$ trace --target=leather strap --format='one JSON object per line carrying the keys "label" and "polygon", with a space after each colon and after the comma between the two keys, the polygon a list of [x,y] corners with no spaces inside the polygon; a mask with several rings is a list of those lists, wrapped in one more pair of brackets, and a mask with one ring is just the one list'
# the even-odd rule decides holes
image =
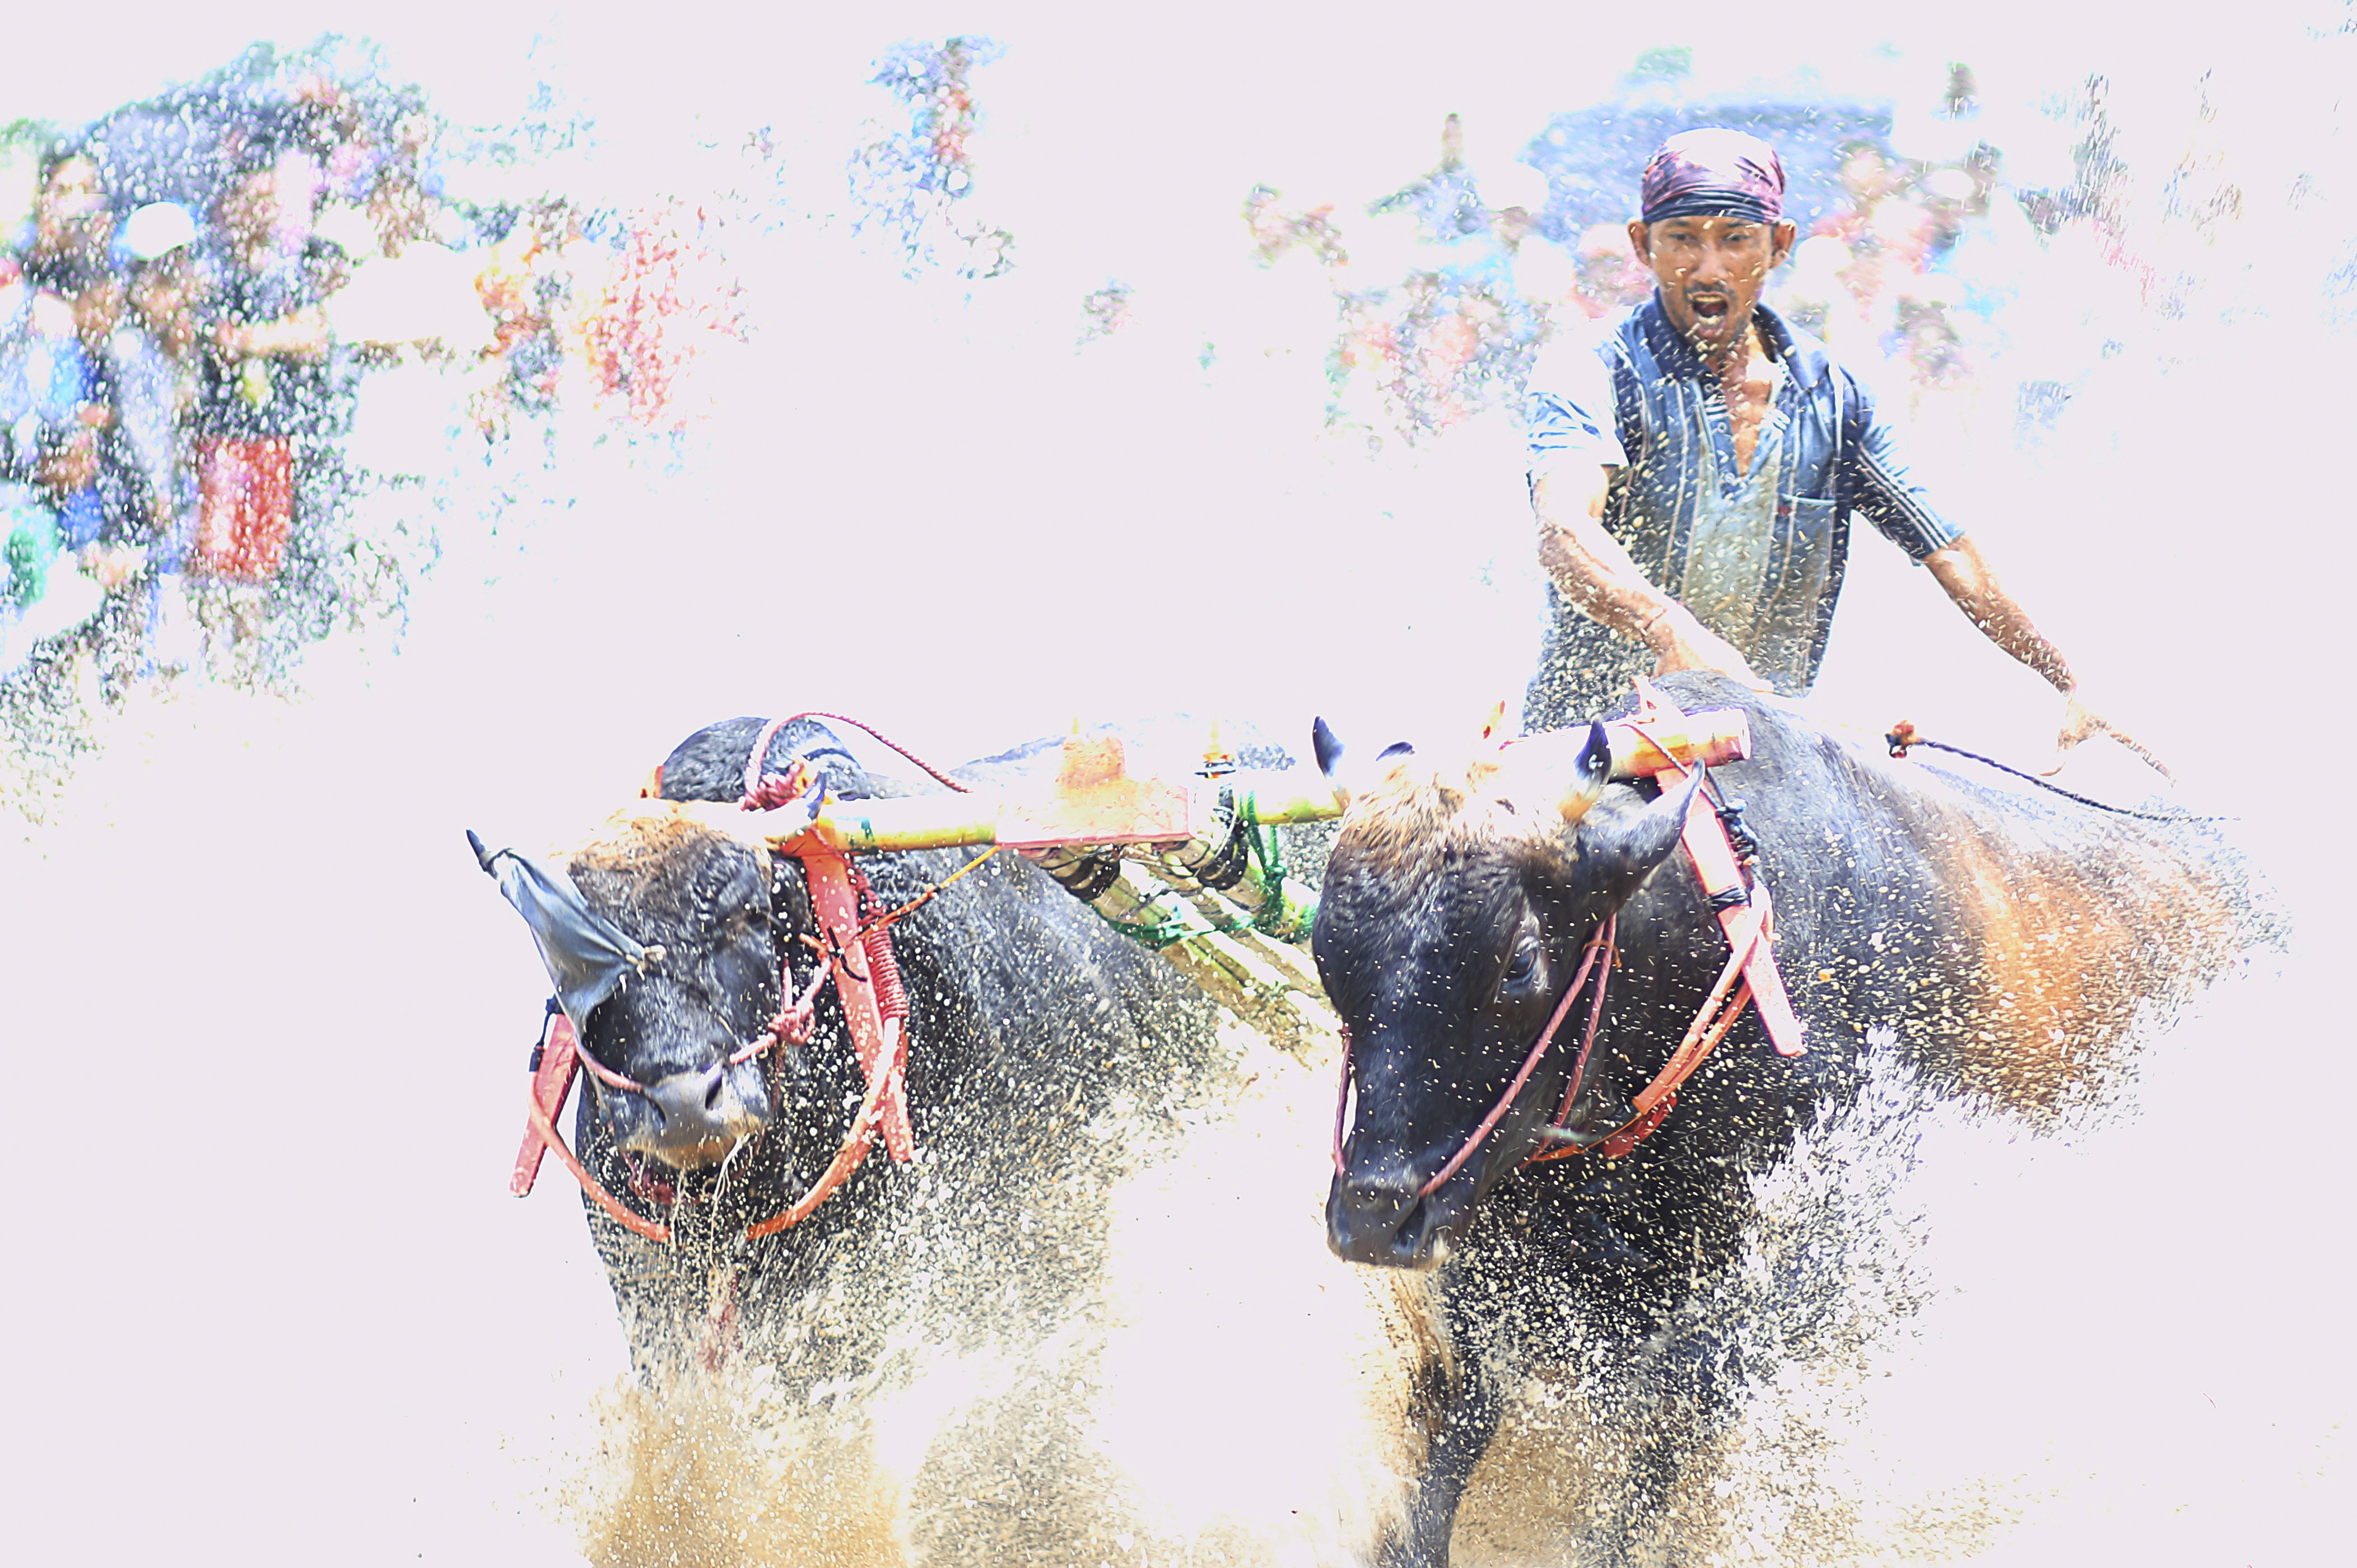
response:
{"label": "leather strap", "polygon": [[[1766,929],[1772,933],[1772,907],[1764,877],[1754,882],[1748,900],[1720,899],[1720,894],[1740,894],[1745,886],[1740,868],[1717,810],[1698,793],[1691,805],[1681,840],[1693,862],[1706,897],[1717,908],[1717,918],[1731,947],[1748,937],[1755,903]],[[1742,971],[1753,1002],[1777,1054],[1792,1058],[1804,1053],[1803,1032],[1781,980],[1770,940],[1762,940],[1753,946]]]}
{"label": "leather strap", "polygon": [[[551,1123],[555,1122],[581,1066],[570,1021],[557,1012],[536,1053],[530,1092],[533,1102]],[[524,1197],[533,1189],[547,1144],[535,1127],[528,1122],[511,1179],[511,1194]]]}
{"label": "leather strap", "polygon": [[855,1050],[871,1091],[878,1090],[877,1117],[887,1151],[897,1163],[911,1160],[914,1151],[905,1092],[907,1041],[902,1020],[887,1017],[881,1010],[866,943],[861,934],[862,911],[850,865],[843,855],[823,848],[796,848],[805,868],[813,913],[829,938],[838,993],[852,1035]]}

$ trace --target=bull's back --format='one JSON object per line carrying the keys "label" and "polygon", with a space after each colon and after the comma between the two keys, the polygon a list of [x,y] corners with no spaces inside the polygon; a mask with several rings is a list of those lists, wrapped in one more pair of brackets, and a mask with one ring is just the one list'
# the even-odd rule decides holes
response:
{"label": "bull's back", "polygon": [[2154,822],[2101,811],[1976,768],[1892,759],[1774,709],[1754,706],[1755,762],[1728,768],[1727,788],[1749,798],[1779,913],[1779,960],[1816,1037],[1826,1044],[1859,1040],[1878,1026],[1892,1027],[1921,1068],[1946,1087],[2015,1112],[2047,1115],[2120,1060],[2140,1020],[2163,1016],[2216,977],[2251,939],[2253,909],[2245,869],[2234,853],[2201,823]]}

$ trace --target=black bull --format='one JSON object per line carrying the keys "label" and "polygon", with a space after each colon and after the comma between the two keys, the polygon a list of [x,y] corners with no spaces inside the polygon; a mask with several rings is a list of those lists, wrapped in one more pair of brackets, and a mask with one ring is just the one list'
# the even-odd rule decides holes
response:
{"label": "black bull", "polygon": [[[758,719],[709,725],[665,760],[661,799],[626,809],[566,855],[561,868],[579,893],[573,924],[608,929],[651,954],[640,966],[610,964],[617,984],[587,1013],[583,1048],[645,1092],[587,1081],[575,1131],[583,1161],[623,1203],[672,1226],[675,1245],[650,1243],[587,1208],[639,1361],[650,1369],[714,1348],[715,1332],[754,1333],[828,1292],[830,1280],[908,1271],[886,1253],[908,1243],[911,1215],[953,1216],[973,1268],[934,1274],[928,1285],[943,1314],[986,1310],[962,1292],[989,1292],[988,1314],[1010,1321],[1039,1308],[1081,1245],[1050,1211],[1092,1176],[1090,1127],[1116,1104],[1149,1134],[1186,1101],[1220,1050],[1209,1004],[1200,992],[1014,855],[1000,855],[892,928],[911,1015],[908,1095],[920,1161],[893,1163],[879,1142],[844,1187],[797,1226],[751,1241],[743,1232],[809,1190],[836,1154],[864,1086],[835,991],[819,991],[811,1041],[727,1067],[780,1008],[781,959],[790,959],[798,992],[816,974],[815,925],[801,863],[713,828],[667,801],[736,801]],[[834,796],[854,800],[895,791],[865,773],[822,725],[798,720],[769,747],[764,772],[781,777],[799,755],[818,767]],[[961,867],[969,852],[936,851],[864,857],[878,906],[899,906]],[[961,769],[977,786],[1003,785],[1033,767],[1026,752]],[[856,1332],[834,1337],[829,1367],[857,1369],[872,1347]],[[569,937],[534,919],[544,948]]]}
{"label": "black bull", "polygon": [[1753,757],[1716,773],[1727,794],[1745,800],[1776,912],[1775,953],[1808,1035],[1805,1056],[1779,1058],[1749,1015],[1682,1090],[1661,1129],[1609,1165],[1592,1155],[1526,1166],[1566,1088],[1585,1001],[1488,1141],[1428,1197],[1420,1194],[1497,1102],[1577,969],[1583,946],[1617,904],[1621,958],[1571,1126],[1611,1128],[1670,1055],[1727,958],[1727,944],[1652,787],[1613,786],[1591,797],[1568,778],[1545,789],[1482,764],[1385,754],[1351,801],[1327,872],[1314,943],[1321,977],[1354,1041],[1355,1111],[1328,1208],[1331,1245],[1359,1262],[1427,1267],[1439,1256],[1453,1351],[1429,1380],[1426,1468],[1394,1562],[1444,1563],[1459,1496],[1500,1422],[1503,1341],[1525,1367],[1604,1344],[1611,1362],[1646,1369],[1628,1389],[1646,1403],[1631,1473],[1593,1541],[1605,1561],[1634,1547],[1681,1468],[1719,1429],[1744,1371],[1725,1331],[1693,1310],[1738,1260],[1754,1212],[1752,1177],[1788,1154],[1802,1131],[1858,1094],[1871,1035],[1890,1042],[1926,1087],[2040,1120],[2101,1079],[2135,1026],[2214,977],[2253,934],[2239,865],[2204,828],[2106,814],[2026,787],[2004,787],[1832,739],[1713,675],[1662,682],[1688,712],[1737,704],[1751,709]]}

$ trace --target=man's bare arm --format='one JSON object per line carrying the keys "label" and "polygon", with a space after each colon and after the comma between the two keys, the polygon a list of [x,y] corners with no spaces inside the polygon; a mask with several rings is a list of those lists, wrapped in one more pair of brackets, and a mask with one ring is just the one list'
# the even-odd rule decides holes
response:
{"label": "man's bare arm", "polygon": [[314,360],[325,357],[329,348],[329,330],[324,307],[312,305],[297,310],[276,321],[242,326],[226,324],[216,330],[216,339],[226,351],[242,354]]}
{"label": "man's bare arm", "polygon": [[1971,622],[2001,649],[2050,682],[2067,700],[2058,741],[2056,768],[2063,755],[2094,734],[2107,733],[2167,777],[2171,772],[2157,755],[2085,704],[2068,660],[2058,647],[2039,632],[2018,603],[2007,592],[1974,540],[1968,535],[1924,558],[1923,564]]}
{"label": "man's bare arm", "polygon": [[2055,645],[2039,633],[2024,611],[1999,583],[1993,569],[1970,535],[1925,557],[1922,563],[1972,623],[2000,648],[2067,695],[2077,684],[2066,658]]}
{"label": "man's bare arm", "polygon": [[1733,646],[1704,626],[1691,612],[1646,579],[1624,548],[1601,524],[1612,470],[1598,465],[1593,485],[1585,492],[1566,477],[1541,476],[1534,489],[1541,564],[1558,589],[1574,607],[1613,631],[1650,649],[1656,655],[1656,673],[1711,668],[1760,690],[1767,686]]}

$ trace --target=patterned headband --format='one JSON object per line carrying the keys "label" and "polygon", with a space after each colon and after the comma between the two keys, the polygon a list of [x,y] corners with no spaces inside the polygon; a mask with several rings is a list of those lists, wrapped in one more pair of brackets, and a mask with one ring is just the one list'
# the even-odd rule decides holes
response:
{"label": "patterned headband", "polygon": [[1666,139],[1646,166],[1641,185],[1641,220],[1648,223],[1680,216],[1726,215],[1770,223],[1781,218],[1786,180],[1781,160],[1772,147],[1756,136],[1728,128],[1712,127],[1686,131]]}

